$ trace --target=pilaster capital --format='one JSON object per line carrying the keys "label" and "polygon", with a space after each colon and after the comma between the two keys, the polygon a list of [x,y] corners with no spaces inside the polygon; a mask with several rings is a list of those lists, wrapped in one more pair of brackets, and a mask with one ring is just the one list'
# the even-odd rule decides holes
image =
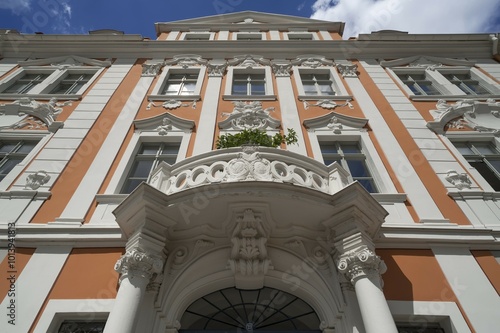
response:
{"label": "pilaster capital", "polygon": [[142,66],[142,72],[141,76],[144,77],[156,77],[160,71],[164,64],[163,62],[160,62],[156,63],[144,63]]}
{"label": "pilaster capital", "polygon": [[160,256],[149,253],[140,249],[135,248],[127,251],[116,263],[114,269],[122,275],[121,279],[126,278],[132,279],[136,277],[147,279],[149,283],[154,277],[162,273],[164,263],[164,259]]}
{"label": "pilaster capital", "polygon": [[340,74],[344,77],[357,77],[357,67],[359,67],[355,64],[349,63],[338,63],[336,66]]}
{"label": "pilaster capital", "polygon": [[227,66],[227,62],[226,61],[220,62],[214,61],[212,61],[207,63],[208,76],[211,77],[223,77],[225,70]]}
{"label": "pilaster capital", "polygon": [[289,63],[279,63],[273,62],[272,65],[272,69],[276,77],[289,77],[291,73],[292,68],[292,64],[288,62]]}
{"label": "pilaster capital", "polygon": [[359,278],[373,276],[378,277],[386,271],[385,262],[371,250],[365,247],[357,250],[349,251],[341,255],[340,256],[337,265],[338,270],[345,275],[348,280],[354,285]]}

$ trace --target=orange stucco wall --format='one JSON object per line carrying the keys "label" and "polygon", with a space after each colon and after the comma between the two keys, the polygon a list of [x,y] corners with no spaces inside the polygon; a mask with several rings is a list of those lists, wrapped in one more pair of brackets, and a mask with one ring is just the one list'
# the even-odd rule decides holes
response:
{"label": "orange stucco wall", "polygon": [[16,248],[15,257],[14,267],[10,267],[9,262],[9,256],[8,254],[0,264],[0,295],[1,299],[4,299],[10,287],[10,281],[6,279],[8,279],[11,275],[15,275],[16,278],[18,278],[27,264],[33,254],[35,250],[34,248]]}
{"label": "orange stucco wall", "polygon": [[473,250],[471,252],[477,261],[483,271],[500,296],[500,264],[495,258],[490,251],[484,250]]}
{"label": "orange stucco wall", "polygon": [[56,220],[54,219],[60,216],[66,205],[77,188],[98,152],[109,131],[118,117],[139,79],[142,72],[142,61],[138,61],[133,67],[116,90],[112,97],[109,101],[91,129],[56,182],[51,190],[52,194],[51,198],[44,203],[32,220],[33,223],[45,223]]}
{"label": "orange stucco wall", "polygon": [[359,78],[362,83],[394,135],[398,141],[405,154],[432,198],[443,215],[453,223],[464,225],[471,224],[468,219],[458,206],[454,200],[447,195],[447,191],[416,143],[389,103],[382,94],[361,64],[357,62],[358,66]]}

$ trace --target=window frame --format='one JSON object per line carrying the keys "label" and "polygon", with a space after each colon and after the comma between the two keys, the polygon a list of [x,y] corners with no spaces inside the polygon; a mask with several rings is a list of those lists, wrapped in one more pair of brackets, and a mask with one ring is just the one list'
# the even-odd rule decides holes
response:
{"label": "window frame", "polygon": [[[231,37],[232,40],[249,41],[258,41],[267,40],[266,36],[267,37],[265,32],[251,31],[247,31],[249,32],[233,32]],[[242,36],[246,36],[244,35],[249,35],[253,37],[260,35],[260,38],[250,38],[248,39],[244,38],[240,39],[239,37]]]}
{"label": "window frame", "polygon": [[[105,68],[94,66],[73,66],[64,68],[60,68],[45,66],[28,66],[19,68],[11,74],[0,80],[0,98],[9,100],[30,97],[40,99],[45,99],[56,98],[60,100],[77,100],[81,98],[83,94],[98,77]],[[50,93],[63,79],[71,74],[93,74],[93,76],[81,87],[75,93],[69,94],[52,94]],[[40,73],[49,73],[49,76],[26,93],[5,93],[3,92],[26,74],[38,74]]]}
{"label": "window frame", "polygon": [[177,130],[173,130],[164,135],[159,136],[157,131],[141,131],[134,133],[132,138],[126,149],[106,190],[106,194],[123,194],[122,191],[128,178],[128,176],[132,168],[138,151],[143,143],[170,142],[179,142],[179,150],[175,164],[185,159],[187,155],[187,151],[192,132],[188,132]]}
{"label": "window frame", "polygon": [[31,131],[0,131],[0,141],[39,141],[28,154],[17,164],[13,168],[0,182],[0,191],[3,191],[10,187],[28,165],[42,149],[50,138],[52,136],[47,133]]}
{"label": "window frame", "polygon": [[[485,75],[479,70],[473,67],[459,66],[444,66],[436,68],[414,67],[396,67],[386,68],[389,74],[401,87],[410,99],[417,100],[432,101],[441,99],[452,100],[457,100],[466,98],[471,99],[500,98],[500,88],[496,87],[497,83]],[[433,95],[417,95],[399,78],[398,74],[424,74],[429,81],[431,81],[434,87],[441,94]],[[471,78],[478,81],[479,85],[489,92],[488,94],[478,94],[480,95],[467,94],[456,85],[447,79],[443,74],[470,74]]]}
{"label": "window frame", "polygon": [[[286,40],[320,40],[315,32],[303,31],[295,31],[293,32],[283,32],[283,39]],[[300,39],[302,38],[294,39],[295,38],[290,39],[290,36],[299,36],[301,35],[305,36],[306,35],[311,36],[311,39]]]}
{"label": "window frame", "polygon": [[[182,32],[179,38],[179,40],[190,41],[197,41],[210,40],[214,40],[215,38],[215,32],[205,31],[188,31],[186,32]],[[189,36],[195,36],[197,35],[208,36],[208,39],[199,39],[193,38],[195,39],[190,39]]]}
{"label": "window frame", "polygon": [[[337,100],[341,100],[352,99],[352,96],[350,96],[344,86],[340,77],[334,67],[313,68],[307,67],[294,66],[293,69],[294,77],[298,92],[298,96],[299,100],[318,100],[322,99]],[[331,83],[332,90],[336,93],[333,95],[306,95],[304,87],[302,81],[302,74],[329,74],[332,85]]]}
{"label": "window frame", "polygon": [[365,162],[378,192],[372,193],[371,194],[376,196],[381,194],[394,193],[398,193],[374,145],[369,136],[368,132],[364,131],[343,131],[339,134],[334,134],[330,129],[316,129],[313,131],[309,131],[309,139],[311,146],[314,159],[324,164],[324,161],[320,145],[320,141],[333,141],[358,142],[365,157]]}
{"label": "window frame", "polygon": [[[193,101],[201,99],[201,90],[206,71],[206,66],[192,67],[184,68],[180,66],[166,66],[163,70],[148,98],[148,100],[159,100],[161,101],[170,100]],[[194,94],[189,95],[175,94],[161,94],[161,92],[164,88],[168,81],[170,75],[175,74],[182,74],[189,73],[194,74],[198,71],[198,76],[196,84],[194,91]]]}
{"label": "window frame", "polygon": [[[274,95],[273,80],[272,70],[270,66],[256,67],[252,67],[250,68],[237,66],[233,66],[228,68],[224,93],[223,98],[225,100],[276,100],[276,95]],[[265,91],[265,95],[233,95],[232,91],[234,76],[236,74],[264,74],[265,84],[264,82]]]}
{"label": "window frame", "polygon": [[448,132],[446,136],[442,136],[444,142],[447,147],[461,164],[466,167],[467,171],[473,178],[476,183],[486,192],[496,192],[490,184],[476,168],[470,164],[466,157],[458,150],[454,143],[473,142],[482,142],[480,143],[488,142],[493,144],[499,152],[500,150],[500,139],[495,137],[492,133],[471,132],[453,133]]}

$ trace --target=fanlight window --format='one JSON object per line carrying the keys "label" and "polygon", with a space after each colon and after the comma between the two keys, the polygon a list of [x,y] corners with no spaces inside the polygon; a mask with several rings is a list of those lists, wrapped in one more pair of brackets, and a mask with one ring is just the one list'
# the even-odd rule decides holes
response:
{"label": "fanlight window", "polygon": [[319,332],[320,321],[314,310],[306,303],[297,297],[285,292],[265,287],[258,290],[242,290],[234,288],[223,289],[202,297],[190,305],[182,316],[180,333],[189,333],[209,330],[213,331],[240,330],[244,332],[272,332],[281,331],[306,332]]}

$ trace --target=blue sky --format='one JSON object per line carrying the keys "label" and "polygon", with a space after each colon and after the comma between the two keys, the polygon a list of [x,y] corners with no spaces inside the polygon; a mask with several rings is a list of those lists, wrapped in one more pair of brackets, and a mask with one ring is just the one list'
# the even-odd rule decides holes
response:
{"label": "blue sky", "polygon": [[306,17],[312,17],[317,19],[346,22],[345,38],[362,33],[386,29],[402,30],[412,33],[465,33],[500,32],[500,0],[494,0],[269,0],[156,0],[142,1],[118,0],[0,0],[0,28],[15,29],[23,33],[42,32],[48,34],[63,33],[84,34],[91,30],[109,28],[123,31],[128,34],[140,34],[146,37],[155,38],[154,22],[166,22],[191,18],[249,10]]}

